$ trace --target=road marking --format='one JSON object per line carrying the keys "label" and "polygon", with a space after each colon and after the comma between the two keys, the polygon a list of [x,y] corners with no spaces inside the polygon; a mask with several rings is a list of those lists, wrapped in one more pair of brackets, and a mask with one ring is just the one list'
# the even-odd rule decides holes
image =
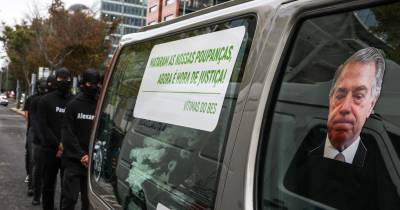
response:
{"label": "road marking", "polygon": [[12,164],[5,162],[0,162],[0,167],[5,166],[10,166]]}
{"label": "road marking", "polygon": [[[24,128],[27,126],[23,125],[4,125],[0,123],[0,129],[17,129]],[[12,132],[11,134],[13,134]]]}
{"label": "road marking", "polygon": [[21,116],[20,115],[6,114],[0,114],[0,117],[13,118],[21,118]]}

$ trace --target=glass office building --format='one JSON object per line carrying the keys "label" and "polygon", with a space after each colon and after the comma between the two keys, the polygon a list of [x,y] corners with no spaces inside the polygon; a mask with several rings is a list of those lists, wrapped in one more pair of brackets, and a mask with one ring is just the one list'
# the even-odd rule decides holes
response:
{"label": "glass office building", "polygon": [[101,16],[111,21],[116,20],[120,21],[119,27],[115,33],[108,37],[113,45],[112,53],[120,41],[121,36],[127,34],[137,32],[139,28],[143,27],[146,23],[147,5],[147,0],[101,0]]}

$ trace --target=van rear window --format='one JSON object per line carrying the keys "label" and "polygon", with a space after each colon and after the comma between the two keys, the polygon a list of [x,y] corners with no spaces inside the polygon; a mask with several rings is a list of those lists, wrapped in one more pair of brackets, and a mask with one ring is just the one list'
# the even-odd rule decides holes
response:
{"label": "van rear window", "polygon": [[[168,36],[126,46],[122,49],[112,73],[102,105],[98,123],[92,157],[91,180],[92,187],[96,194],[114,208],[135,209],[208,209],[214,208],[220,173],[236,102],[255,26],[255,18],[251,16],[207,26]],[[225,85],[226,87],[217,89],[223,92],[216,111],[211,112],[216,115],[215,125],[201,125],[194,122],[195,126],[186,125],[185,115],[179,116],[168,112],[175,107],[169,107],[153,100],[152,95],[148,94],[146,99],[140,98],[142,87],[145,83],[143,77],[147,74],[149,62],[154,46],[163,46],[167,43],[175,42],[179,44],[181,40],[187,39],[192,40],[206,34],[211,35],[221,33],[237,28],[243,29],[243,33],[237,45],[237,51],[230,68],[221,63],[222,69],[226,67],[230,74],[226,81],[216,85]],[[206,96],[194,90],[189,92],[194,98],[214,100],[213,96]],[[148,107],[164,113],[162,120],[152,117]],[[166,99],[173,104],[175,96],[158,96],[158,99]],[[181,92],[189,89],[176,86],[175,92]],[[206,109],[204,113],[196,112],[195,114],[212,115]],[[147,108],[145,115],[136,112]],[[163,88],[156,90],[171,93],[165,91],[165,83]],[[210,90],[214,89],[216,84],[211,84]],[[198,71],[214,70],[202,68]],[[162,81],[168,82],[164,74]],[[203,123],[214,123],[206,119]],[[171,49],[171,55],[178,53]],[[180,67],[173,66],[177,72]],[[162,73],[163,67],[157,66]],[[186,49],[192,49],[187,44]],[[208,62],[213,62],[212,57]],[[189,73],[191,68],[186,68]],[[213,61],[218,62],[218,58]]]}

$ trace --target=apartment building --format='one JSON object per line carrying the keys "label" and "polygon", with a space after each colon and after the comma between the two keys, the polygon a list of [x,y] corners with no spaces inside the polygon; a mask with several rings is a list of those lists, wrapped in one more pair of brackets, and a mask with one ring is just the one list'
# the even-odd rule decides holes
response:
{"label": "apartment building", "polygon": [[174,18],[180,16],[208,7],[228,1],[226,0],[148,0],[147,15],[147,19],[146,24],[150,25],[169,20]]}

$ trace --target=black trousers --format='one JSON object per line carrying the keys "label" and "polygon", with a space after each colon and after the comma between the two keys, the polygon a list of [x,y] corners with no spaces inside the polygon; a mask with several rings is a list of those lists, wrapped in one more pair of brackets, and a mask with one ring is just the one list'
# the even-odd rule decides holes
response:
{"label": "black trousers", "polygon": [[81,194],[81,210],[88,210],[89,200],[88,202],[87,179],[87,175],[86,168],[83,167],[83,165],[78,165],[81,163],[73,164],[63,164],[65,168],[63,179],[62,196],[63,194],[62,201],[62,210],[74,210],[79,196],[79,191]]}
{"label": "black trousers", "polygon": [[25,151],[25,165],[26,173],[29,178],[28,187],[30,189],[32,189],[32,164],[33,158],[32,151],[32,147],[34,135],[33,130],[32,128],[29,128],[27,132],[26,138]]}
{"label": "black trousers", "polygon": [[33,199],[39,201],[41,196],[42,189],[43,169],[43,156],[41,146],[33,143],[32,146],[32,153],[33,157],[32,168],[32,185],[34,193],[34,195]]}
{"label": "black trousers", "polygon": [[54,200],[57,175],[60,170],[61,180],[64,172],[61,169],[61,159],[56,157],[56,149],[42,148],[43,164],[43,179],[42,198],[42,202],[43,210],[54,210]]}

